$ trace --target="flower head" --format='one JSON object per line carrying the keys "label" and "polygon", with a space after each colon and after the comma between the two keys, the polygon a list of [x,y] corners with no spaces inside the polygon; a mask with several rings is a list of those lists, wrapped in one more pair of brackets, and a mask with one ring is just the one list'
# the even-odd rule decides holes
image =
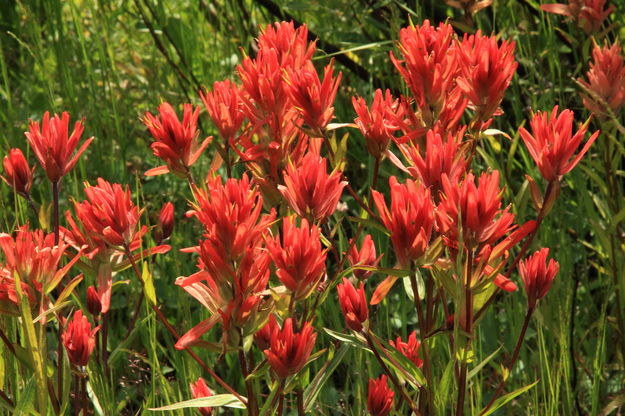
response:
{"label": "flower head", "polygon": [[67,352],[70,362],[77,366],[84,366],[88,364],[92,352],[95,346],[95,335],[99,329],[99,326],[92,329],[88,319],[83,315],[81,310],[77,310],[61,337],[64,346]]}
{"label": "flower head", "polygon": [[409,266],[411,261],[417,260],[424,255],[428,247],[434,223],[434,207],[431,197],[430,191],[421,184],[416,183],[410,179],[404,184],[399,183],[393,175],[389,181],[391,192],[391,206],[389,211],[382,194],[376,191],[372,192],[373,199],[386,229],[390,231],[394,250],[399,262],[402,267]]}
{"label": "flower head", "polygon": [[337,286],[340,307],[345,318],[347,326],[351,329],[358,332],[362,330],[364,321],[365,323],[368,318],[368,305],[364,288],[364,283],[361,281],[359,288],[355,289],[351,282],[347,279],[343,277],[343,283]]}
{"label": "flower head", "polygon": [[517,64],[514,58],[515,43],[511,41],[504,41],[499,45],[495,36],[483,36],[479,30],[476,34],[469,36],[465,35],[457,50],[461,69],[461,76],[457,78],[458,86],[469,98],[476,111],[475,119],[482,123],[487,123],[490,118],[497,113],[501,102],[516,70]]}
{"label": "flower head", "polygon": [[390,344],[399,351],[411,361],[419,368],[423,366],[423,361],[419,358],[418,354],[420,343],[416,337],[416,331],[413,331],[408,338],[408,342],[404,342],[401,337],[397,337],[396,341],[391,340]]}
{"label": "flower head", "polygon": [[183,121],[179,120],[173,107],[169,103],[165,102],[158,107],[159,115],[155,116],[146,111],[144,122],[155,140],[151,146],[154,155],[163,160],[166,165],[151,169],[146,172],[147,177],[171,172],[182,178],[187,178],[189,174],[189,167],[193,165],[210,142],[211,138],[206,138],[202,143],[198,145],[198,135],[197,122],[199,115],[200,107],[193,108],[192,104],[184,104]]}
{"label": "flower head", "polygon": [[520,262],[518,267],[525,289],[528,299],[528,304],[530,308],[534,307],[537,301],[545,296],[551,287],[555,276],[559,270],[559,263],[551,258],[547,264],[547,257],[549,253],[549,248],[543,248],[526,259]]}
{"label": "flower head", "polygon": [[130,246],[141,232],[138,227],[140,212],[132,200],[129,187],[124,188],[119,184],[112,184],[99,177],[95,186],[85,183],[84,190],[88,200],[74,203],[76,213],[86,232],[103,241],[109,246],[120,247]]}
{"label": "flower head", "polygon": [[369,379],[368,386],[368,395],[367,406],[368,410],[372,416],[388,416],[394,406],[394,391],[388,387],[387,379],[387,375],[382,375],[377,379]]}
{"label": "flower head", "polygon": [[324,69],[324,78],[321,82],[317,73],[311,62],[298,69],[287,70],[286,74],[287,92],[291,100],[306,124],[312,131],[321,136],[321,133],[334,116],[334,109],[333,105],[338,88],[342,75],[340,72],[336,78],[333,77],[333,60]]}
{"label": "flower head", "polygon": [[590,68],[587,74],[588,81],[581,79],[577,80],[585,89],[587,94],[582,94],[583,104],[588,110],[601,117],[605,117],[611,112],[616,115],[622,109],[625,104],[625,65],[622,54],[622,48],[617,41],[611,46],[606,45],[602,48],[595,44],[593,51],[593,62],[590,63]]}
{"label": "flower head", "polygon": [[93,139],[92,137],[84,141],[80,148],[74,153],[81,137],[84,127],[81,121],[76,122],[72,133],[68,137],[69,119],[69,113],[63,112],[60,118],[56,113],[51,119],[49,112],[45,112],[42,123],[31,121],[29,129],[25,134],[35,154],[50,181],[54,183],[58,181],[73,168],[81,154],[84,152]]}
{"label": "flower head", "polygon": [[[377,267],[378,264],[382,256],[376,258],[376,248],[371,235],[368,234],[364,237],[360,251],[357,247],[355,242],[350,241],[351,248],[347,254],[348,260],[353,267],[361,266],[372,267]],[[372,271],[368,270],[353,269],[353,273],[356,278],[360,280],[364,280],[372,274]]]}
{"label": "flower head", "polygon": [[201,98],[213,122],[227,145],[233,140],[241,126],[245,118],[243,111],[242,94],[240,88],[228,80],[220,82],[215,82],[213,86],[213,92],[207,91],[206,94],[200,92]]}
{"label": "flower head", "polygon": [[552,3],[554,4],[544,4],[540,6],[541,10],[547,12],[566,16],[576,21],[579,26],[588,34],[600,32],[603,23],[611,13],[615,10],[615,6],[611,5],[606,8],[606,0],[568,0],[568,4]]}
{"label": "flower head", "polygon": [[346,181],[341,181],[341,172],[336,170],[329,174],[326,169],[326,159],[314,153],[307,153],[299,165],[289,164],[284,173],[284,184],[277,187],[291,207],[300,217],[305,218],[312,222],[322,222],[334,212],[343,190],[347,183]]}
{"label": "flower head", "polygon": [[86,306],[87,304],[87,309],[92,315],[97,316],[102,312],[102,306],[100,298],[96,290],[93,286],[89,286],[87,290],[87,299]]}
{"label": "flower head", "polygon": [[521,136],[544,179],[551,182],[559,180],[565,174],[571,171],[577,164],[588,150],[599,134],[599,131],[594,132],[577,155],[573,157],[584,138],[587,131],[587,126],[580,124],[576,133],[572,134],[574,115],[571,110],[564,110],[558,115],[558,106],[555,106],[551,113],[539,112],[535,114],[530,122],[532,134],[523,128],[519,129]]}
{"label": "flower head", "polygon": [[170,237],[173,231],[174,225],[174,205],[170,202],[166,202],[162,207],[160,211],[156,228],[156,234],[155,239],[159,242],[163,241]]}
{"label": "flower head", "polygon": [[28,197],[33,180],[33,174],[35,167],[30,168],[21,150],[16,148],[10,150],[8,155],[4,157],[3,164],[5,174],[2,176],[2,180],[8,185],[15,190],[16,193],[28,199]]}
{"label": "flower head", "polygon": [[320,238],[320,229],[315,225],[310,226],[306,219],[302,219],[299,229],[296,225],[293,218],[288,217],[283,219],[282,242],[279,237],[267,238],[267,248],[276,267],[276,275],[280,280],[292,293],[296,300],[304,299],[312,293],[325,274],[326,251],[322,250]]}
{"label": "flower head", "polygon": [[[208,387],[205,381],[201,376],[195,383],[190,383],[190,387],[192,395],[194,399],[208,397],[212,396],[212,392]],[[203,416],[210,416],[212,412],[212,407],[202,407],[198,409]]]}
{"label": "flower head", "polygon": [[399,120],[403,111],[403,107],[399,105],[398,100],[394,99],[388,89],[383,96],[382,90],[376,89],[370,110],[366,105],[365,100],[361,97],[352,97],[352,103],[358,117],[354,121],[365,138],[367,148],[370,154],[375,158],[380,158],[386,150],[390,141],[394,136],[394,132],[400,128]]}
{"label": "flower head", "polygon": [[314,346],[316,336],[310,322],[306,322],[300,332],[294,332],[292,318],[286,318],[281,330],[275,320],[271,330],[271,335],[270,348],[264,350],[264,353],[271,367],[279,378],[285,378],[300,371],[304,366],[310,355]]}

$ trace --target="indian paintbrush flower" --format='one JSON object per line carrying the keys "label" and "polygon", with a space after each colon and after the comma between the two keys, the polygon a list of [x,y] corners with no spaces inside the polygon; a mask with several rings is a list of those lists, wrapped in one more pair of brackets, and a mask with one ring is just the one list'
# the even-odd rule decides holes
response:
{"label": "indian paintbrush flower", "polygon": [[[208,387],[205,381],[201,376],[195,383],[190,383],[190,387],[192,395],[194,399],[208,397],[212,396],[212,392]],[[212,412],[212,407],[200,407],[198,409],[202,416],[210,416]]]}
{"label": "indian paintbrush flower", "polygon": [[311,353],[315,342],[316,336],[310,322],[306,322],[299,332],[293,331],[293,322],[291,318],[287,318],[280,329],[276,321],[269,321],[274,323],[271,329],[271,336],[270,347],[263,351],[272,369],[279,378],[285,378],[300,371],[306,363]]}
{"label": "indian paintbrush flower", "polygon": [[90,357],[95,346],[95,335],[99,329],[99,326],[92,329],[88,319],[83,315],[81,310],[77,310],[72,319],[67,326],[61,336],[62,342],[67,352],[70,362],[77,366],[84,366],[88,364]]}
{"label": "indian paintbrush flower", "polygon": [[369,379],[368,386],[368,393],[367,406],[369,413],[373,416],[388,416],[394,406],[394,391],[388,387],[387,379],[387,375],[382,375],[377,379]]}
{"label": "indian paintbrush flower", "polygon": [[539,112],[534,115],[530,122],[532,134],[522,127],[518,130],[522,138],[544,179],[550,182],[559,181],[561,177],[572,170],[588,150],[598,136],[599,131],[594,132],[584,145],[577,155],[573,156],[586,135],[588,126],[580,123],[576,133],[572,134],[574,115],[571,110],[566,109],[558,114],[558,106],[555,106],[550,114],[546,112]]}
{"label": "indian paintbrush flower", "polygon": [[545,296],[551,287],[555,276],[559,270],[559,263],[551,258],[547,264],[547,257],[549,253],[549,248],[543,248],[530,256],[526,259],[519,262],[518,268],[523,282],[528,299],[528,306],[531,308],[535,307],[537,301]]}
{"label": "indian paintbrush flower", "polygon": [[407,342],[404,342],[401,337],[397,337],[396,341],[391,340],[390,344],[416,365],[417,367],[421,368],[423,365],[423,361],[419,358],[418,353],[421,344],[416,337],[416,331],[413,331],[409,336]]}
{"label": "indian paintbrush flower", "polygon": [[399,118],[400,120],[404,108],[400,106],[398,100],[394,99],[388,89],[383,95],[382,90],[376,89],[370,110],[366,105],[365,100],[361,97],[352,97],[352,103],[358,117],[354,121],[357,126],[364,136],[367,149],[372,156],[377,159],[381,158],[384,154],[389,144],[390,140],[394,138],[394,134],[400,127]]}
{"label": "indian paintbrush flower", "polygon": [[101,313],[102,309],[102,305],[100,299],[100,297],[97,292],[94,286],[89,286],[87,290],[86,299],[87,299],[86,303],[87,309],[92,315],[97,316]]}
{"label": "indian paintbrush flower", "polygon": [[240,87],[228,80],[214,83],[212,92],[200,93],[201,98],[213,122],[224,140],[226,147],[234,139],[245,118],[242,107],[242,100]]}
{"label": "indian paintbrush flower", "polygon": [[56,113],[51,119],[49,112],[45,112],[42,123],[31,121],[29,129],[25,134],[35,155],[39,161],[48,178],[52,183],[56,183],[73,168],[81,154],[84,152],[93,139],[93,137],[87,139],[74,154],[80,140],[84,127],[81,121],[76,122],[72,133],[68,136],[69,123],[70,117],[67,112],[63,112],[60,118]]}
{"label": "indian paintbrush flower", "polygon": [[347,278],[343,278],[343,283],[338,285],[337,286],[340,307],[344,315],[347,326],[351,329],[357,332],[361,331],[364,323],[368,320],[368,305],[364,288],[364,283],[361,281],[359,288],[355,289],[351,282]]}
{"label": "indian paintbrush flower", "polygon": [[[377,267],[378,264],[382,256],[376,258],[376,248],[371,235],[367,234],[364,238],[360,250],[358,250],[356,243],[350,240],[351,248],[347,254],[350,263],[352,267],[362,266],[369,267]],[[352,272],[357,279],[364,280],[370,276],[373,272],[369,270],[364,270],[355,268]]]}
{"label": "indian paintbrush flower", "polygon": [[607,44],[602,48],[595,44],[593,51],[593,60],[590,64],[590,68],[587,74],[588,81],[579,78],[578,82],[585,88],[585,94],[582,94],[583,103],[585,107],[596,115],[602,118],[608,116],[611,112],[614,116],[618,116],[619,112],[625,104],[625,66],[622,54],[622,48],[618,42],[610,46]]}
{"label": "indian paintbrush flower", "polygon": [[33,174],[35,167],[30,168],[21,150],[16,148],[10,149],[9,154],[3,158],[4,176],[1,177],[5,183],[15,190],[16,193],[28,199],[33,180]]}

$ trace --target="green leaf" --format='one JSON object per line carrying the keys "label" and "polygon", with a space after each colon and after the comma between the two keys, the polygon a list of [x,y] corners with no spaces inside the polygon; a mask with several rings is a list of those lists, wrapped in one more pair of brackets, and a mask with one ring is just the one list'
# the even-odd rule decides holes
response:
{"label": "green leaf", "polygon": [[497,348],[494,352],[481,362],[472,369],[469,371],[468,375],[467,380],[469,380],[473,377],[478,374],[481,369],[493,358],[498,354],[502,347]]}
{"label": "green leaf", "polygon": [[142,274],[141,278],[144,284],[144,290],[146,299],[150,305],[156,305],[156,293],[153,280],[153,277],[149,270],[147,262],[143,262],[143,267]]}
{"label": "green leaf", "polygon": [[151,411],[166,411],[177,410],[187,408],[216,407],[226,407],[240,409],[245,409],[245,405],[235,396],[231,394],[218,394],[208,397],[196,398],[157,408],[150,408]]}
{"label": "green leaf", "polygon": [[34,412],[33,404],[35,401],[36,385],[36,381],[34,376],[30,378],[30,379],[22,391],[19,400],[16,404],[13,414],[18,415],[28,415]]}
{"label": "green leaf", "polygon": [[329,351],[328,359],[320,371],[318,371],[315,377],[304,392],[305,411],[310,413],[318,395],[323,387],[338,365],[343,359],[350,347],[346,343],[341,345],[341,346],[335,355],[333,349]]}
{"label": "green leaf", "polygon": [[500,397],[495,401],[490,409],[484,413],[479,413],[483,416],[487,416],[491,414],[504,405],[516,397],[532,388],[537,384],[539,380],[536,381],[526,386],[520,388],[503,396]]}
{"label": "green leaf", "polygon": [[365,341],[353,335],[346,334],[331,330],[327,328],[322,328],[326,333],[332,337],[342,342],[347,343],[356,347],[362,349],[368,350],[368,348]]}
{"label": "green leaf", "polygon": [[449,360],[444,372],[440,380],[438,389],[435,390],[435,398],[439,409],[444,409],[447,407],[447,403],[450,397],[449,391],[451,384],[452,377],[455,364],[455,360]]}

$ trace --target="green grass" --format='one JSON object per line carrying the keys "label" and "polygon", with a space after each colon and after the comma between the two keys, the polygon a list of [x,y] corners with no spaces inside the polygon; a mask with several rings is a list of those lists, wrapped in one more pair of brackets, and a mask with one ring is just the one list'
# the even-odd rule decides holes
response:
{"label": "green grass", "polygon": [[[202,232],[195,220],[182,217],[191,194],[187,184],[169,175],[145,179],[143,172],[159,163],[149,150],[149,135],[140,119],[146,111],[154,111],[162,100],[177,106],[185,102],[199,103],[198,88],[232,77],[243,53],[253,54],[258,25],[280,20],[258,1],[93,0],[4,0],[0,10],[0,139],[3,155],[12,147],[22,148],[32,163],[24,135],[30,118],[40,120],[44,111],[69,111],[73,120],[85,117],[85,135],[97,138],[62,185],[61,212],[70,208],[72,199],[83,200],[82,181],[94,182],[98,177],[130,185],[139,206],[147,208],[141,221],[152,225],[163,202],[171,200],[176,207],[176,224],[170,254],[156,257],[151,266],[160,303],[172,323],[183,333],[209,314],[172,282],[195,271],[194,257],[177,250],[196,244]],[[532,248],[549,246],[562,267],[552,290],[536,311],[518,362],[507,384],[507,392],[538,381],[537,385],[498,411],[497,415],[613,415],[625,396],[624,335],[618,331],[616,304],[625,287],[622,275],[613,281],[611,269],[625,271],[623,242],[614,239],[622,230],[614,218],[623,204],[623,193],[611,194],[605,182],[602,151],[609,155],[622,191],[623,134],[613,130],[614,143],[602,135],[580,167],[567,176],[558,203],[541,228]],[[587,117],[573,79],[585,74],[592,44],[585,34],[564,19],[538,11],[538,1],[500,0],[474,17],[477,28],[515,40],[519,68],[502,106],[506,113],[492,125],[513,137],[481,141],[474,167],[500,169],[506,185],[505,201],[512,202],[520,222],[534,217],[524,172],[539,179],[539,174],[516,131],[528,123],[531,110],[550,110],[555,104],[574,110],[580,122]],[[149,414],[148,409],[192,398],[188,384],[202,374],[212,387],[217,387],[188,356],[172,347],[174,342],[147,307],[127,341],[125,326],[141,287],[129,269],[115,277],[131,283],[116,285],[111,307],[112,374],[108,380],[94,364],[89,369],[91,387],[104,414]],[[401,27],[424,19],[462,21],[461,13],[439,2],[367,1],[328,0],[315,2],[275,1],[283,12],[307,24],[323,44],[351,51],[340,55],[370,71],[364,78],[338,63],[344,75],[336,105],[336,122],[353,121],[352,94],[370,98],[376,85],[406,91],[388,56]],[[525,314],[525,297],[519,292],[500,297],[480,324],[482,336],[473,343],[479,360],[502,348],[473,380],[467,402],[480,409],[499,380],[500,366],[511,354]],[[380,367],[367,352],[351,347],[320,393],[314,414],[363,414],[366,407],[367,378],[380,375]],[[407,336],[416,325],[413,306],[399,282],[371,319],[381,338]],[[0,390],[11,389],[16,404],[27,407],[34,397],[34,383],[2,344],[0,359]],[[350,130],[347,176],[355,190],[368,191],[372,163],[359,133]],[[0,229],[7,233],[26,221],[40,225],[24,201],[0,185]],[[236,357],[198,349],[201,358],[239,392],[245,391]],[[343,332],[344,322],[335,296],[328,298],[314,325]],[[51,209],[51,189],[40,169],[33,187],[33,200],[45,210]],[[451,352],[445,342],[434,341],[434,371],[437,381],[443,377]],[[608,37],[625,42],[625,4],[614,2],[619,10],[611,18],[616,27]],[[2,317],[0,324],[15,340],[20,330],[13,319]],[[384,161],[379,182],[385,188],[388,176],[399,173],[390,162]],[[197,178],[207,173],[214,149],[194,167]],[[379,252],[391,250],[387,237],[371,228]],[[204,111],[200,119],[203,135],[217,134]],[[326,361],[326,353],[308,369],[311,380]],[[331,344],[332,338],[320,330],[316,350]],[[341,233],[351,236],[357,227],[349,223]],[[73,301],[84,301],[84,283]],[[350,197],[344,196],[354,214],[358,210]],[[317,53],[318,65],[324,65],[329,58]],[[383,267],[392,267],[391,258],[384,258]],[[600,125],[593,120],[592,131]]]}

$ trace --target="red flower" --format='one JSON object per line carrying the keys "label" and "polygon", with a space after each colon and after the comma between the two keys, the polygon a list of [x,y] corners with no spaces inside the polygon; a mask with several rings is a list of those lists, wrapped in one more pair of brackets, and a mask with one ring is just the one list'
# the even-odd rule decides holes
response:
{"label": "red flower", "polygon": [[610,47],[606,44],[602,49],[596,44],[593,50],[593,56],[594,60],[590,64],[590,69],[587,73],[588,82],[578,79],[579,83],[585,87],[587,94],[582,94],[583,104],[590,111],[601,117],[605,117],[611,112],[616,115],[625,104],[625,66],[623,58],[621,54],[622,48],[617,41]]}
{"label": "red flower", "polygon": [[227,146],[234,139],[245,118],[242,106],[242,94],[238,86],[228,80],[214,83],[212,92],[200,93],[201,98],[213,122],[219,131]]}
{"label": "red flower", "polygon": [[310,226],[306,219],[302,219],[299,229],[295,224],[293,218],[283,218],[282,237],[282,244],[279,237],[267,238],[267,248],[276,267],[276,275],[280,280],[292,293],[296,300],[304,299],[311,294],[325,274],[326,251],[322,250],[320,238],[320,229],[315,225]]}
{"label": "red flower", "polygon": [[595,132],[585,144],[578,154],[571,160],[575,152],[583,140],[587,130],[587,125],[579,124],[577,133],[572,134],[574,115],[571,110],[564,110],[558,115],[558,106],[555,106],[550,115],[545,112],[539,112],[534,115],[530,123],[533,136],[525,128],[520,128],[519,131],[532,157],[536,163],[541,174],[547,181],[556,181],[574,168],[588,150],[599,134],[599,130]]}
{"label": "red flower", "polygon": [[399,351],[411,361],[418,367],[421,368],[423,365],[423,361],[419,358],[418,354],[420,343],[416,337],[416,331],[414,331],[409,335],[407,343],[402,341],[401,337],[397,337],[396,341],[390,341],[390,344]]}
{"label": "red flower", "polygon": [[[360,251],[358,249],[355,242],[353,244],[347,256],[352,267],[362,266],[371,267],[377,267],[378,264],[382,256],[376,258],[376,248],[371,235],[365,235]],[[369,277],[374,272],[367,270],[354,269],[352,272],[357,279],[363,280]],[[351,239],[349,244],[352,244]]]}
{"label": "red flower", "polygon": [[346,181],[341,181],[342,172],[335,170],[327,175],[326,164],[326,159],[314,153],[308,153],[297,166],[290,164],[284,172],[284,184],[277,187],[291,207],[300,217],[305,218],[312,222],[322,222],[334,212],[343,190],[347,183]]}
{"label": "red flower", "polygon": [[298,69],[288,70],[286,71],[287,92],[294,105],[304,120],[304,122],[313,132],[321,138],[322,132],[334,116],[334,109],[333,105],[338,88],[342,75],[340,72],[336,78],[333,77],[333,60],[324,69],[324,77],[323,82],[320,82],[319,77],[314,67],[311,62]]}
{"label": "red flower", "polygon": [[93,286],[89,286],[87,290],[87,309],[92,315],[96,316],[100,314],[102,310],[102,305],[100,299],[100,297],[97,292]]}
{"label": "red flower", "polygon": [[391,194],[391,210],[388,209],[382,194],[376,191],[372,191],[373,199],[386,229],[390,231],[392,244],[399,263],[403,267],[409,266],[411,262],[418,259],[424,255],[429,243],[434,222],[434,207],[429,190],[422,185],[408,179],[405,184],[399,184],[394,176],[389,179]]}
{"label": "red flower", "polygon": [[54,237],[52,233],[46,235],[41,230],[29,231],[27,224],[18,229],[14,238],[5,233],[0,234],[0,248],[4,251],[5,261],[4,267],[9,271],[12,277],[15,272],[22,282],[32,286],[38,291],[47,295],[54,289],[79,259],[82,253],[80,252],[75,256],[64,266],[60,268],[60,262],[67,246],[62,240],[58,245],[54,245]]}
{"label": "red flower", "polygon": [[315,49],[315,42],[308,42],[308,27],[304,24],[295,29],[293,21],[289,22],[277,22],[272,25],[268,25],[262,30],[258,40],[258,44],[259,50],[275,50],[281,67],[299,67],[311,59]]}
{"label": "red flower", "polygon": [[[195,383],[190,383],[190,387],[192,395],[194,399],[208,397],[212,396],[212,392],[208,387],[205,381],[201,376]],[[212,412],[212,407],[200,407],[198,409],[203,416],[210,416]]]}
{"label": "red flower", "polygon": [[163,174],[170,172],[182,178],[189,178],[189,167],[193,165],[210,142],[211,138],[206,138],[202,143],[198,145],[199,130],[197,128],[197,123],[200,107],[193,108],[191,104],[184,104],[184,113],[182,123],[178,118],[172,106],[165,101],[159,107],[159,116],[153,116],[150,112],[145,113],[144,121],[155,141],[151,146],[154,155],[163,160],[167,164],[149,170],[145,173],[148,177]]}
{"label": "red flower", "polygon": [[549,253],[549,248],[543,248],[519,263],[519,270],[528,298],[528,304],[530,308],[535,307],[537,301],[545,296],[551,287],[555,276],[559,270],[559,263],[551,258],[547,264],[547,257]]}
{"label": "red flower", "polygon": [[604,21],[615,9],[615,5],[610,5],[606,10],[606,0],[569,0],[568,5],[556,3],[552,4],[544,4],[540,6],[541,10],[547,12],[566,16],[576,21],[579,27],[581,27],[587,34],[596,33],[600,31]]}
{"label": "red flower", "polygon": [[35,167],[30,168],[21,150],[16,148],[10,150],[8,155],[4,157],[3,164],[5,176],[2,176],[2,180],[8,185],[15,190],[15,192],[28,199],[29,192],[33,181],[33,174]]}
{"label": "red flower", "polygon": [[438,225],[447,245],[457,249],[461,232],[464,246],[474,248],[482,244],[493,244],[514,228],[513,223],[514,215],[509,212],[509,206],[501,211],[502,191],[499,187],[499,172],[495,170],[490,173],[481,173],[476,187],[473,173],[467,174],[462,182],[453,184],[447,176],[443,175],[443,189],[442,200],[438,207]]}
{"label": "red flower", "polygon": [[364,288],[364,283],[361,281],[359,288],[355,289],[351,282],[347,279],[343,277],[343,283],[338,285],[337,288],[340,306],[346,321],[347,326],[351,329],[358,332],[362,330],[363,326],[362,324],[368,319],[368,306]]}
{"label": "red flower", "polygon": [[277,325],[274,314],[271,314],[267,323],[260,329],[254,334],[254,339],[258,348],[262,350],[268,349],[270,346],[272,334],[272,328]]}
{"label": "red flower", "polygon": [[165,240],[170,237],[173,231],[174,225],[174,205],[170,202],[166,202],[162,207],[159,214],[157,225],[155,238],[157,242],[161,242]]}
{"label": "red flower", "polygon": [[403,112],[403,107],[399,105],[398,100],[394,100],[389,90],[386,90],[384,96],[380,89],[376,89],[370,111],[366,105],[365,100],[361,97],[352,97],[352,104],[358,116],[354,121],[364,136],[366,141],[366,145],[369,152],[374,158],[379,158],[385,153],[389,142],[393,137],[394,132],[398,130],[400,126],[399,120]]}
{"label": "red flower", "polygon": [[74,315],[73,318],[61,336],[63,344],[67,352],[70,362],[78,366],[84,366],[88,364],[92,352],[95,346],[95,335],[99,329],[99,326],[92,330],[88,319],[83,315],[81,310],[77,310]]}
{"label": "red flower", "polygon": [[435,130],[427,130],[425,152],[422,154],[420,147],[410,142],[400,145],[400,149],[410,164],[407,169],[413,178],[418,180],[427,187],[430,188],[432,194],[435,199],[439,199],[439,192],[442,188],[442,175],[446,174],[452,183],[458,182],[465,172],[467,167],[467,161],[461,149],[461,139],[464,133],[464,128],[456,135],[448,134],[447,141],[443,141],[443,137]]}
{"label": "red flower", "polygon": [[313,349],[316,337],[310,322],[306,322],[299,333],[293,331],[293,324],[291,318],[286,318],[281,330],[275,322],[271,330],[271,337],[270,348],[263,351],[271,367],[279,378],[285,378],[300,371],[306,363]]}
{"label": "red flower", "polygon": [[382,375],[377,379],[369,379],[368,386],[368,395],[367,406],[369,411],[372,416],[388,416],[394,406],[394,391],[388,387],[386,375]]}
{"label": "red flower", "polygon": [[86,232],[95,236],[113,247],[129,247],[140,231],[137,226],[139,222],[140,212],[132,200],[129,187],[124,188],[119,184],[111,184],[102,178],[98,178],[96,187],[85,183],[84,190],[88,200],[74,203],[76,213]]}
{"label": "red flower", "polygon": [[[498,113],[498,109],[517,67],[514,57],[515,42],[503,41],[499,47],[496,36],[483,36],[479,30],[475,35],[465,36],[458,49],[458,54],[461,70],[461,76],[456,79],[458,86],[469,98],[476,110],[475,120],[487,124],[489,119]],[[486,128],[483,123],[479,128]]]}
{"label": "red flower", "polygon": [[83,131],[84,127],[81,121],[75,123],[71,136],[68,137],[69,119],[69,113],[63,112],[60,118],[56,113],[50,120],[49,112],[45,112],[42,123],[31,121],[29,129],[25,134],[36,156],[50,181],[57,182],[74,167],[80,156],[86,149],[93,139],[93,136],[85,141],[75,154],[74,153]]}

